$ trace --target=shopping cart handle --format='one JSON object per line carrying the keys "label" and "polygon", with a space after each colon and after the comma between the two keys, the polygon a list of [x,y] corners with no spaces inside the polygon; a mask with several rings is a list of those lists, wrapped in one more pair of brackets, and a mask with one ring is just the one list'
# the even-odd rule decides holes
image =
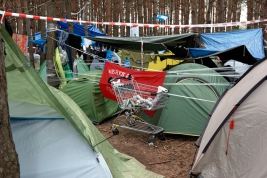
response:
{"label": "shopping cart handle", "polygon": [[123,77],[125,76],[117,77],[113,77],[115,78],[110,77],[108,80],[108,83],[110,83],[118,79],[122,79],[122,78],[130,80],[132,79],[131,74],[127,75],[129,76]]}

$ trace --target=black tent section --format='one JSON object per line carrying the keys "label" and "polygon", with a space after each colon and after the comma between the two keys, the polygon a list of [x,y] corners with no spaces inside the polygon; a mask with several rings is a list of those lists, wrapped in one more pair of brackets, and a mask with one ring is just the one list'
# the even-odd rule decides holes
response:
{"label": "black tent section", "polygon": [[257,61],[250,53],[244,44],[240,46],[236,47],[226,50],[218,52],[205,56],[194,58],[181,58],[180,56],[176,55],[160,56],[161,60],[164,60],[168,58],[184,60],[193,60],[197,63],[210,67],[214,67],[215,63],[214,66],[211,61],[212,61],[211,58],[215,56],[218,56],[223,63],[227,62],[228,60],[233,59],[240,62],[250,65],[252,65],[256,63]]}
{"label": "black tent section", "polygon": [[165,44],[166,45],[175,47],[180,45],[181,46],[188,43],[192,40],[191,36],[192,37],[196,35],[195,33],[188,33],[184,34],[172,35],[165,36],[161,36],[141,37],[109,37],[105,36],[89,37],[85,37],[87,38],[98,43],[102,43],[102,44],[119,48],[131,51],[140,52],[141,50],[141,42],[143,42],[143,51],[145,52],[149,52],[165,50],[166,48]]}

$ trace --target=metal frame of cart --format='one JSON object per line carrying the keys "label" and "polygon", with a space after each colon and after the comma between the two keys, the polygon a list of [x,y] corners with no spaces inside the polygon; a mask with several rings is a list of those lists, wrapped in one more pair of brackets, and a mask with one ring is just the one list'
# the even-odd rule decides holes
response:
{"label": "metal frame of cart", "polygon": [[166,106],[168,98],[168,90],[161,86],[155,87],[157,86],[148,85],[136,82],[130,74],[126,77],[116,77],[114,78],[110,77],[108,81],[111,85],[115,95],[120,108],[126,111],[125,114],[125,120],[117,122],[117,117],[112,125],[112,130],[114,135],[119,134],[118,127],[144,133],[150,135],[149,142],[151,144],[153,144],[155,136],[158,135],[161,137],[163,137],[164,128],[156,126],[145,122],[140,118],[134,115],[137,111],[142,110],[148,110],[152,111]]}

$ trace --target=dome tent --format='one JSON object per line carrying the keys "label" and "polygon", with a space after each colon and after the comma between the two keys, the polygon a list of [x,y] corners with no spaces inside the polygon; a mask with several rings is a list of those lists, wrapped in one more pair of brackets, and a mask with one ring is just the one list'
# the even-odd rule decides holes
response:
{"label": "dome tent", "polygon": [[190,135],[196,136],[200,135],[203,128],[206,122],[207,117],[220,95],[230,86],[229,82],[222,76],[213,70],[205,66],[198,64],[188,63],[178,65],[167,71],[167,74],[164,81],[164,87],[168,89],[170,94],[167,105],[162,109],[157,110],[153,117],[151,118],[143,112],[139,112],[139,116],[149,123],[163,127],[165,133],[177,134]]}
{"label": "dome tent", "polygon": [[263,165],[266,165],[267,156],[265,154],[267,150],[266,142],[267,128],[266,116],[267,95],[266,91],[267,87],[267,70],[266,72],[267,62],[266,57],[256,63],[247,71],[242,76],[234,86],[223,94],[218,101],[210,114],[210,117],[199,139],[200,141],[198,152],[191,170],[191,175],[207,178],[213,178],[218,177],[222,178],[235,177],[266,177],[267,171]]}
{"label": "dome tent", "polygon": [[119,110],[118,103],[112,100],[105,98],[102,93],[99,86],[99,81],[102,74],[102,70],[93,70],[80,75],[76,78],[67,83],[67,85],[61,90],[65,93],[76,102],[88,117],[89,119],[95,123],[99,123],[110,116],[115,113]]}

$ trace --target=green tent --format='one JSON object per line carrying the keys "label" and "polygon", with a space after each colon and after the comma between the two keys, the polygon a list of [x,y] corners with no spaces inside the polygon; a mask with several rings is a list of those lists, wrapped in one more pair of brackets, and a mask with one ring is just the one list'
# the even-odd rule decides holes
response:
{"label": "green tent", "polygon": [[89,71],[90,70],[86,63],[85,62],[82,58],[78,57],[76,60],[77,64],[76,62],[77,67],[76,65],[77,69],[78,76],[79,75],[84,74],[84,73]]}
{"label": "green tent", "polygon": [[[72,125],[75,129],[87,142],[90,147],[92,147],[97,144],[98,145],[94,147],[94,150],[102,154],[114,178],[121,178],[125,177],[129,178],[142,177],[163,177],[152,172],[145,170],[145,167],[134,158],[120,153],[107,141],[103,142],[99,144],[98,143],[104,140],[105,138],[92,123],[76,103],[64,93],[54,88],[49,86],[43,81],[12,39],[2,25],[0,25],[2,35],[4,42],[5,58],[6,74],[7,78],[8,98],[19,101],[52,108],[56,111]],[[36,132],[43,130],[40,127]],[[33,108],[29,107],[30,111]]]}
{"label": "green tent", "polygon": [[85,73],[70,81],[62,90],[65,93],[76,102],[88,117],[91,120],[95,123],[99,123],[110,116],[115,113],[119,110],[118,103],[112,100],[105,98],[102,93],[99,86],[99,81],[102,74],[102,70],[94,70]]}
{"label": "green tent", "polygon": [[46,60],[44,61],[43,62],[40,67],[39,71],[39,75],[43,80],[43,81],[47,82],[47,77],[46,64]]}
{"label": "green tent", "polygon": [[209,68],[199,64],[189,63],[178,65],[168,71],[164,81],[164,86],[168,89],[170,94],[167,105],[162,109],[157,110],[154,116],[151,118],[147,115],[141,111],[139,114],[144,120],[152,124],[157,125],[164,128],[165,133],[176,134],[191,135],[196,136],[200,135],[205,124],[209,114],[218,98],[230,85],[228,81],[222,76],[220,74]]}

